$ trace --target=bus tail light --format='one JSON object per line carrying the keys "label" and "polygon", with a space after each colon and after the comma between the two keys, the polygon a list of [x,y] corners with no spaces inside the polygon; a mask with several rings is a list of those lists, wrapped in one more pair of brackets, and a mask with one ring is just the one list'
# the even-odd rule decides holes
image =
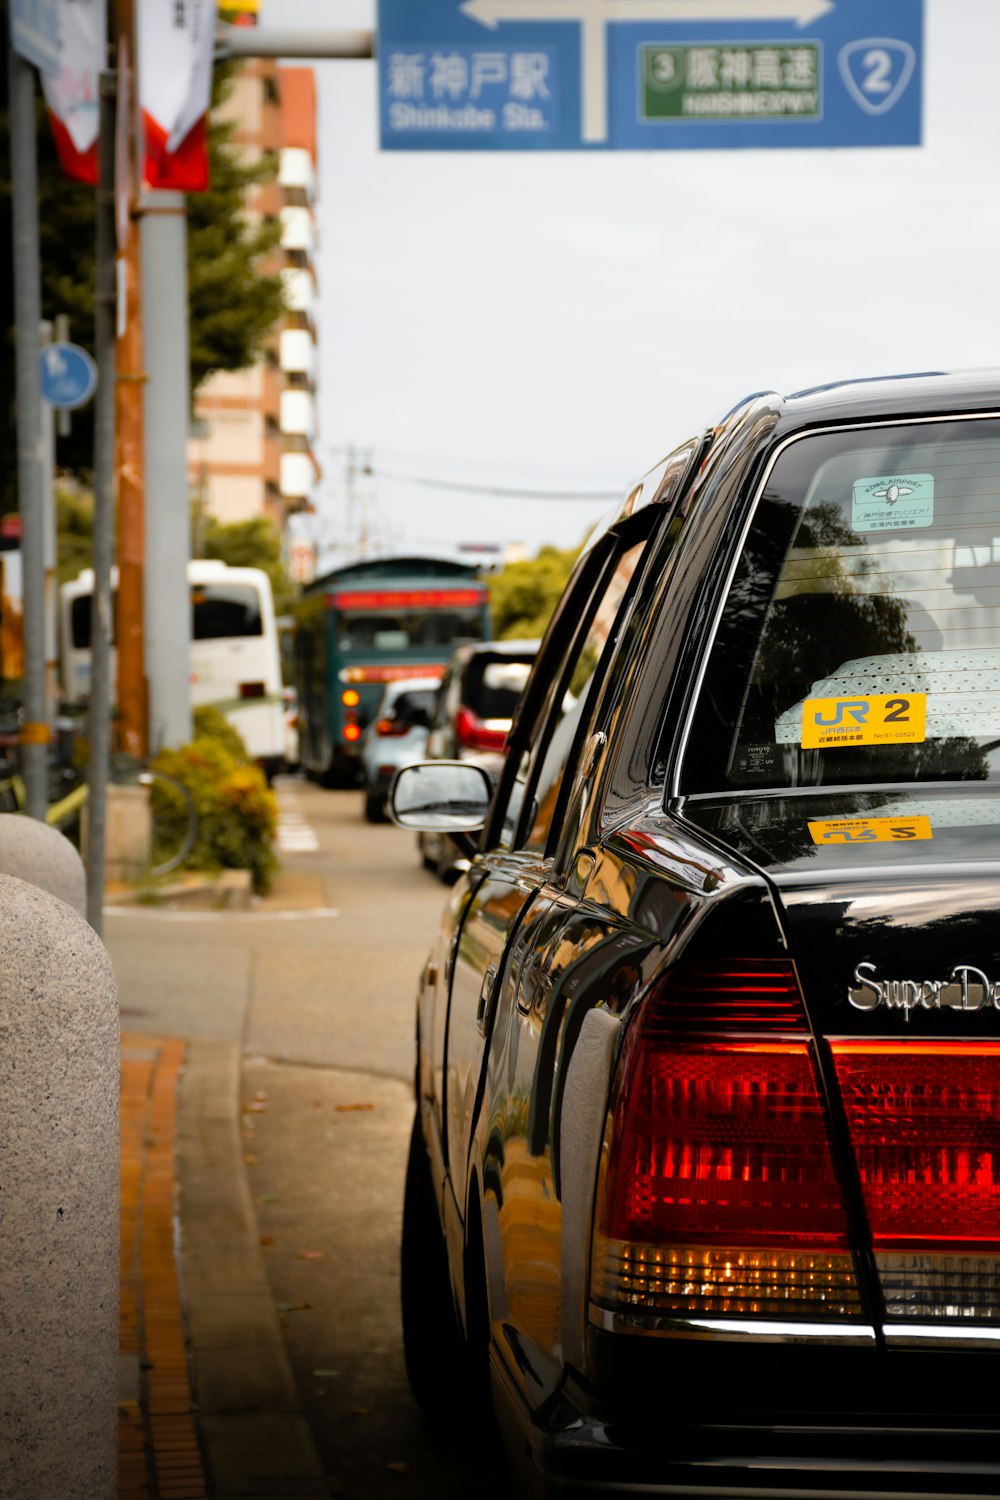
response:
{"label": "bus tail light", "polygon": [[456,712],[454,721],[456,738],[459,747],[471,750],[486,750],[501,751],[505,748],[509,726],[506,722],[499,728],[491,726],[480,719],[468,707],[460,707]]}
{"label": "bus tail light", "polygon": [[266,695],[266,686],[264,682],[243,682],[238,685],[239,698],[244,699],[253,699],[264,698]]}
{"label": "bus tail light", "polygon": [[342,733],[344,740],[352,743],[360,739],[362,731],[360,726],[356,720],[352,718],[345,722]]}
{"label": "bus tail light", "polygon": [[831,1047],[853,1145],[881,1283],[889,1318],[1000,1321],[1000,1041],[966,1042],[908,1039],[904,1041],[833,1041]]}
{"label": "bus tail light", "polygon": [[602,1153],[592,1255],[592,1297],[600,1308],[654,1316],[805,1319],[860,1317],[861,1305],[849,1247],[846,1210],[832,1155],[825,1108],[793,967],[781,961],[685,966],[670,976],[636,1022],[623,1050]]}

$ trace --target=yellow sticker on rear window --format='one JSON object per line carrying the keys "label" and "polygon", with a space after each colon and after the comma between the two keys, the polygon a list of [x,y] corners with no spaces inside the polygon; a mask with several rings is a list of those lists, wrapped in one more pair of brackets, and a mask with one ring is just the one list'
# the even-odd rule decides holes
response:
{"label": "yellow sticker on rear window", "polygon": [[924,840],[933,839],[933,834],[929,817],[921,815],[895,818],[889,817],[823,820],[809,822],[808,827],[811,838],[816,845],[874,842]]}
{"label": "yellow sticker on rear window", "polygon": [[897,743],[916,743],[925,740],[926,693],[806,699],[803,708],[801,744],[803,748],[822,748],[864,746]]}

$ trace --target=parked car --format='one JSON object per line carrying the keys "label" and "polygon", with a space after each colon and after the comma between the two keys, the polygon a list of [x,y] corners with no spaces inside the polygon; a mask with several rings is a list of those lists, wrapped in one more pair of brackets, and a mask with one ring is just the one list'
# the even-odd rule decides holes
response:
{"label": "parked car", "polygon": [[1000,371],[864,381],[748,400],[651,469],[577,563],[521,700],[497,788],[474,765],[433,761],[399,773],[391,808],[398,823],[463,839],[471,867],[449,901],[418,984],[417,1103],[404,1202],[402,1285],[406,1359],[414,1391],[429,1410],[447,1414],[462,1395],[493,1406],[510,1462],[531,1495],[982,1496],[1000,1494],[1000,757]]}
{"label": "parked car", "polygon": [[[503,766],[506,742],[513,715],[539,647],[538,640],[513,640],[464,643],[456,649],[444,672],[426,752],[428,758],[469,760],[481,765],[495,780]],[[418,847],[423,865],[447,882],[454,880],[469,864],[448,836],[431,832],[418,834]]]}
{"label": "parked car", "polygon": [[290,772],[298,770],[300,763],[300,751],[298,721],[298,700],[296,687],[287,685],[282,688],[283,717],[284,727],[284,743],[283,770]]}
{"label": "parked car", "polygon": [[366,820],[373,823],[385,821],[388,790],[397,768],[423,756],[440,684],[439,677],[430,676],[388,681],[381,696],[373,718],[366,726],[360,740],[360,756],[363,778],[363,807]]}

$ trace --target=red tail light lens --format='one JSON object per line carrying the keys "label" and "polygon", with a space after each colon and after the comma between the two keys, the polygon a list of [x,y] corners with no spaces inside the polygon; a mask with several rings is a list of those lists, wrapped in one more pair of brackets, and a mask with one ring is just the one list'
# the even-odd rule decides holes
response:
{"label": "red tail light lens", "polygon": [[345,741],[354,742],[358,740],[361,736],[362,731],[360,725],[354,721],[348,721],[343,727],[343,737]]}
{"label": "red tail light lens", "polygon": [[676,1044],[661,1048],[639,1039],[638,1057],[618,1098],[609,1165],[610,1187],[601,1228],[612,1237],[632,1240],[683,1241],[705,1244],[791,1244],[819,1248],[845,1248],[846,1225],[841,1192],[833,1171],[823,1105],[806,1042]]}
{"label": "red tail light lens", "polygon": [[262,698],[266,696],[266,685],[262,682],[248,682],[239,684],[239,695],[241,699],[249,699]]}
{"label": "red tail light lens", "polygon": [[454,723],[457,743],[462,748],[473,750],[485,750],[502,751],[505,747],[509,725],[505,724],[501,728],[492,727],[480,720],[472,711],[465,707],[461,707],[456,711]]}
{"label": "red tail light lens", "polygon": [[832,1050],[856,1155],[875,1249],[941,1248],[956,1251],[1000,1250],[1000,1043],[832,1042]]}
{"label": "red tail light lens", "polygon": [[[848,1241],[845,1207],[830,1148],[825,1108],[793,969],[781,963],[704,966],[678,971],[638,1021],[624,1048],[600,1174],[592,1270],[594,1299],[605,1306],[733,1316],[851,1316],[860,1312]],[[733,1032],[769,1032],[761,1037],[733,1036]]]}
{"label": "red tail light lens", "polygon": [[1000,1042],[963,1043],[918,1041],[868,1042],[842,1041],[830,1043],[858,1164],[858,1168],[889,1319],[999,1322],[1000,1316]]}
{"label": "red tail light lens", "polygon": [[410,726],[404,721],[392,718],[382,718],[375,723],[375,734],[380,737],[400,737],[406,734]]}
{"label": "red tail light lens", "polygon": [[673,972],[657,1006],[645,1023],[646,1035],[677,1035],[679,1031],[735,1034],[745,1032],[805,1033],[805,1019],[794,969],[789,962],[777,961],[771,964],[731,963],[727,965],[689,964]]}

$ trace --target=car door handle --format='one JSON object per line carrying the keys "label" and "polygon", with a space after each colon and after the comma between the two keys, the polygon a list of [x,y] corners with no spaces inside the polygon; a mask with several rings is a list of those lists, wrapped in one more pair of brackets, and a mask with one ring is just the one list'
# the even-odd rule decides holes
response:
{"label": "car door handle", "polygon": [[481,1035],[485,1038],[488,1026],[498,971],[497,965],[489,964],[483,979],[477,1010],[476,1023]]}

